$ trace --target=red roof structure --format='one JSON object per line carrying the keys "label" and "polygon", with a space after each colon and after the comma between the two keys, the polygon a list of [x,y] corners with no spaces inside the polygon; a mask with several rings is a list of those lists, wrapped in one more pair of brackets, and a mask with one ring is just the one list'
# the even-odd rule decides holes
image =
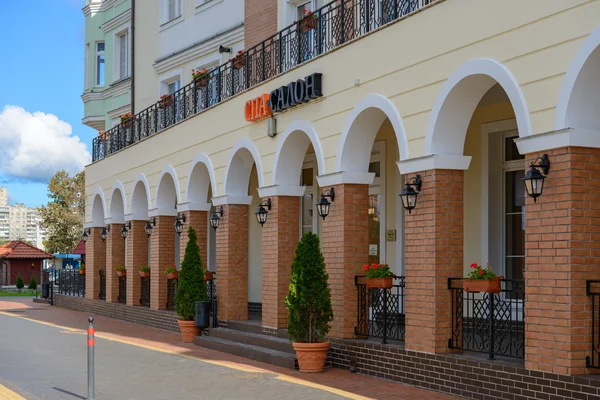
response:
{"label": "red roof structure", "polygon": [[72,253],[73,254],[85,255],[86,253],[86,249],[85,242],[82,240],[81,239],[75,248]]}
{"label": "red roof structure", "polygon": [[0,247],[0,259],[50,259],[55,257],[53,255],[23,241],[18,240],[6,243]]}

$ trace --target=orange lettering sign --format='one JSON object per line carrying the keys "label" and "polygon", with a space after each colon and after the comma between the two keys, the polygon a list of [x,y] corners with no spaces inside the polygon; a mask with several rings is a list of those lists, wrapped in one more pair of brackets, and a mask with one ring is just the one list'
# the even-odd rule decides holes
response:
{"label": "orange lettering sign", "polygon": [[270,95],[268,94],[263,94],[262,96],[252,99],[246,102],[245,107],[245,117],[246,121],[253,122],[257,121],[261,119],[272,115],[271,107],[270,109],[268,102]]}

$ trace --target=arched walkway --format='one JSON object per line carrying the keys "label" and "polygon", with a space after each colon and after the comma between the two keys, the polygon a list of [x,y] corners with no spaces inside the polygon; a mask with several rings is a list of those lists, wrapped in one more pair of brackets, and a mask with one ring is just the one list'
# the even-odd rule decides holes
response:
{"label": "arched walkway", "polygon": [[125,192],[121,183],[117,181],[113,186],[112,192],[110,200],[110,219],[111,223],[124,223],[125,207],[126,202],[125,197]]}
{"label": "arched walkway", "polygon": [[205,154],[199,154],[193,161],[188,176],[188,180],[186,190],[186,201],[188,202],[191,209],[205,209],[208,201],[209,188],[212,192],[213,196],[215,196],[215,190],[216,186],[214,173],[214,169],[210,160]]}
{"label": "arched walkway", "polygon": [[248,186],[253,165],[256,165],[256,169],[258,177],[258,187],[264,187],[264,180],[262,166],[260,160],[260,156],[256,147],[250,139],[244,138],[238,141],[232,149],[230,158],[226,168],[225,179],[225,195],[230,196],[248,196]]}
{"label": "arched walkway", "polygon": [[179,189],[178,180],[175,171],[171,166],[168,166],[163,169],[157,186],[156,203],[156,215],[177,216],[177,210],[176,206],[179,201]]}
{"label": "arched walkway", "polygon": [[148,217],[148,211],[150,208],[150,192],[148,182],[146,178],[142,173],[136,179],[133,187],[130,211],[131,209],[131,220],[146,220]]}
{"label": "arched walkway", "polygon": [[94,195],[92,205],[91,223],[90,226],[93,227],[101,227],[105,226],[105,220],[106,216],[105,207],[106,201],[105,203],[104,195],[101,189],[97,188]]}

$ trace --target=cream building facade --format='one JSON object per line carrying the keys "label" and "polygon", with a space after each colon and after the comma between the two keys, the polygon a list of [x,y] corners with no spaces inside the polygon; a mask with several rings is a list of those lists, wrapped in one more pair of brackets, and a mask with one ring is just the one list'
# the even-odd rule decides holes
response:
{"label": "cream building facade", "polygon": [[[591,300],[585,296],[586,280],[598,279],[596,245],[581,245],[588,250],[578,253],[575,241],[592,242],[598,189],[595,163],[600,145],[600,78],[600,2],[591,0],[478,1],[442,0],[428,3],[410,1],[407,9],[375,7],[368,17],[360,1],[341,8],[333,2],[318,10],[319,26],[305,30],[297,23],[266,40],[212,71],[216,101],[203,103],[199,96],[211,98],[212,82],[206,89],[188,85],[181,90],[181,102],[193,108],[159,128],[144,112],[138,116],[134,143],[108,152],[101,141],[94,142],[94,162],[86,168],[86,226],[98,234],[106,224],[155,221],[148,251],[156,300],[150,308],[163,308],[163,264],[180,256],[174,239],[160,234],[184,213],[207,234],[201,240],[205,259],[215,252],[220,320],[248,319],[248,312],[239,301],[262,304],[262,327],[267,331],[286,327],[282,293],[287,289],[286,268],[292,256],[287,249],[308,229],[321,235],[334,301],[332,338],[347,339],[360,334],[361,315],[355,278],[364,262],[384,262],[407,281],[394,311],[407,318],[401,336],[407,349],[422,353],[446,353],[458,337],[449,278],[465,276],[471,263],[490,264],[514,286],[504,289],[502,299],[521,338],[512,342],[515,357],[523,358],[525,369],[567,374],[584,374],[591,338],[564,327],[589,324],[590,316],[576,313]],[[314,74],[321,74],[322,94],[252,123],[245,118],[247,102],[293,82],[306,81]],[[145,89],[136,89],[136,104],[152,104],[157,94],[156,52],[137,57],[136,82],[147,82]],[[543,194],[535,202],[526,196],[522,182],[528,164],[547,153],[551,164]],[[415,209],[406,214],[399,197],[406,182],[418,174],[423,183]],[[336,189],[329,217],[320,219],[314,203],[328,188]],[[148,47],[163,41],[159,27],[137,28],[148,30],[136,37]],[[253,210],[269,198],[274,203],[264,227],[256,222]],[[208,215],[223,205],[222,226],[215,231],[208,228]],[[96,238],[87,251],[88,262],[103,250]],[[157,20],[160,10],[148,8],[147,20]],[[127,238],[126,260],[137,260]],[[97,257],[96,265],[111,265],[105,254]],[[197,14],[187,1],[185,18]],[[153,253],[156,245],[173,251]],[[115,130],[113,140],[126,134]]]}

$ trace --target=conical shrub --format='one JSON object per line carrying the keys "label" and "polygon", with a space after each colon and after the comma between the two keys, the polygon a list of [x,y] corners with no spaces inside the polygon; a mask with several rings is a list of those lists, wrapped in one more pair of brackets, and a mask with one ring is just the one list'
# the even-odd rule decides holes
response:
{"label": "conical shrub", "polygon": [[178,276],[178,284],[175,298],[177,314],[184,320],[190,321],[195,319],[195,302],[200,301],[208,301],[206,290],[205,273],[205,269],[200,256],[200,249],[197,242],[197,238],[195,230],[190,226],[188,229],[188,241],[185,250],[184,258]]}

